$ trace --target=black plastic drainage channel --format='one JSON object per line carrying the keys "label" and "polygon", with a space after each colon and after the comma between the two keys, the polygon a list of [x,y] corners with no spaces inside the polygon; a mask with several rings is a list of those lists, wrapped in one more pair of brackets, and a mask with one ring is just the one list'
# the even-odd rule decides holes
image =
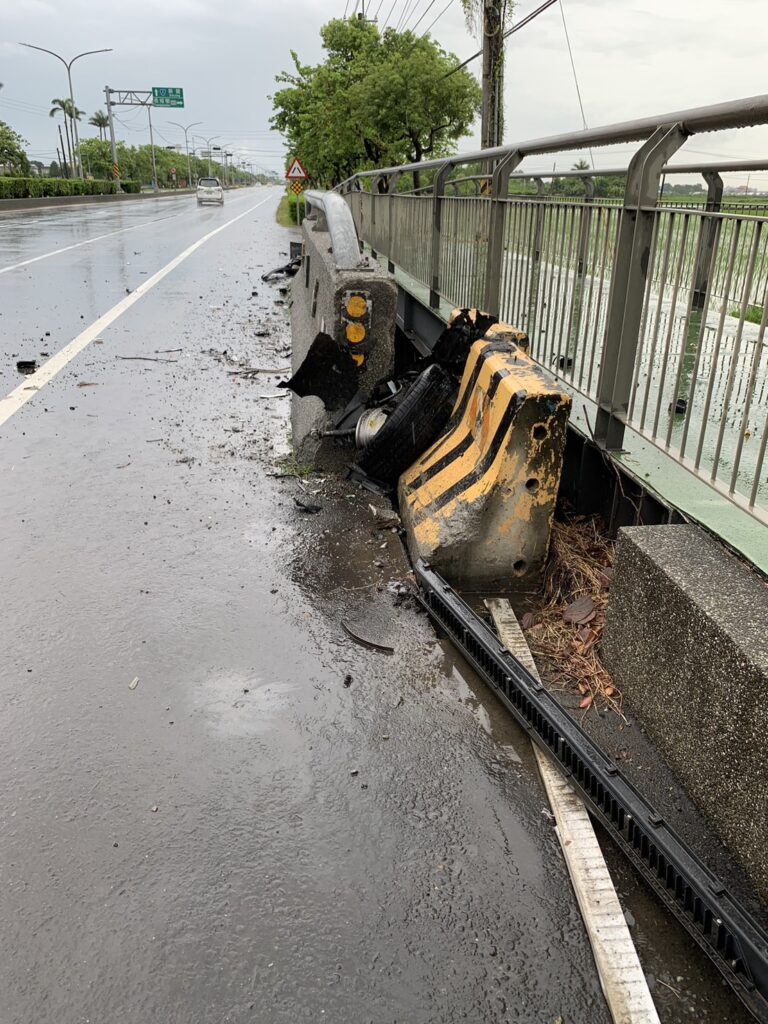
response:
{"label": "black plastic drainage channel", "polygon": [[537,744],[549,752],[603,826],[693,938],[705,950],[756,1020],[768,1024],[768,938],[754,919],[733,899],[723,884],[701,862],[540,683],[513,656],[490,629],[435,571],[421,559],[414,570],[425,595],[424,603],[430,613]]}

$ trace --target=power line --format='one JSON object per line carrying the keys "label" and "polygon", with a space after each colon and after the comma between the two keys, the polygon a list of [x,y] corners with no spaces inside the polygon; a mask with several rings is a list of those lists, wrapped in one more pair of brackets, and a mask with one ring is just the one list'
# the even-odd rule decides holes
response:
{"label": "power line", "polygon": [[449,0],[445,7],[422,34],[422,39],[429,34],[434,26],[442,17],[448,10],[451,6],[455,0]]}
{"label": "power line", "polygon": [[390,20],[394,11],[395,7],[397,3],[397,0],[393,0],[389,13],[382,27],[382,31],[386,27]]}
{"label": "power line", "polygon": [[405,0],[403,11],[399,20],[394,31],[399,32],[415,8],[419,0]]}
{"label": "power line", "polygon": [[[559,8],[560,8],[564,31],[573,75],[576,92],[580,109],[583,127],[585,131],[588,129],[579,83],[567,26],[564,10],[564,0],[560,0]],[[591,148],[589,148],[590,162],[594,168],[594,160]]]}
{"label": "power line", "polygon": [[[505,32],[501,38],[505,39],[517,32],[527,25],[535,18],[554,4],[558,0],[546,0],[541,5],[510,29]],[[459,71],[476,58],[482,56],[484,50],[480,50],[455,67],[443,77],[449,77]]]}
{"label": "power line", "polygon": [[410,31],[415,32],[419,25],[437,0],[430,0],[430,1],[420,17],[412,27]]}

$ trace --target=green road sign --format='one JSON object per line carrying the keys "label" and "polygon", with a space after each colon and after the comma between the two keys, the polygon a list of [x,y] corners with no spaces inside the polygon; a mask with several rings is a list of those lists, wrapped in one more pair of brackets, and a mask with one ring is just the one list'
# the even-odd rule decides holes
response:
{"label": "green road sign", "polygon": [[153,87],[152,91],[153,95],[153,106],[158,107],[165,107],[180,108],[184,107],[183,88]]}

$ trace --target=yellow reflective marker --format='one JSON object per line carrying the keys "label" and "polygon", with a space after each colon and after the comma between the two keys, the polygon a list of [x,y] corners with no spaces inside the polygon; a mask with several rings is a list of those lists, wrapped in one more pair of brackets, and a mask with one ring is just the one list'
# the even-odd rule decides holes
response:
{"label": "yellow reflective marker", "polygon": [[365,361],[365,355],[358,353],[352,353],[351,357],[357,366],[362,366]]}
{"label": "yellow reflective marker", "polygon": [[367,301],[361,295],[353,295],[347,300],[346,308],[347,312],[350,316],[358,318],[362,317],[366,314],[368,307]]}
{"label": "yellow reflective marker", "polygon": [[346,327],[346,335],[347,339],[350,344],[359,344],[365,339],[366,335],[365,327],[359,323],[348,323]]}

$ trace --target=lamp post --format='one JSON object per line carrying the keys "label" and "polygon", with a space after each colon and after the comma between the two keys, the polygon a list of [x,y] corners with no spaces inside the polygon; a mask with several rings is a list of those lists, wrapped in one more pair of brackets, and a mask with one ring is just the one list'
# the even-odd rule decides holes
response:
{"label": "lamp post", "polygon": [[195,122],[187,126],[186,127],[176,122],[167,122],[170,124],[180,128],[184,131],[185,141],[185,147],[187,156],[188,170],[188,187],[191,187],[193,183],[192,178],[190,154],[188,140],[188,131],[193,127],[203,124],[203,122]]}
{"label": "lamp post", "polygon": [[213,136],[208,139],[202,138],[206,143],[208,151],[208,176],[211,177],[211,144],[214,139],[220,138],[220,136]]}
{"label": "lamp post", "polygon": [[50,54],[60,60],[65,66],[67,70],[72,117],[71,118],[75,144],[75,161],[76,165],[75,172],[79,178],[83,178],[80,150],[79,133],[77,128],[76,107],[74,101],[71,71],[72,65],[79,59],[85,56],[105,52],[112,52],[112,48],[104,48],[91,51],[86,51],[75,56],[68,62],[59,54],[42,47],[26,43],[20,43],[22,46]]}

